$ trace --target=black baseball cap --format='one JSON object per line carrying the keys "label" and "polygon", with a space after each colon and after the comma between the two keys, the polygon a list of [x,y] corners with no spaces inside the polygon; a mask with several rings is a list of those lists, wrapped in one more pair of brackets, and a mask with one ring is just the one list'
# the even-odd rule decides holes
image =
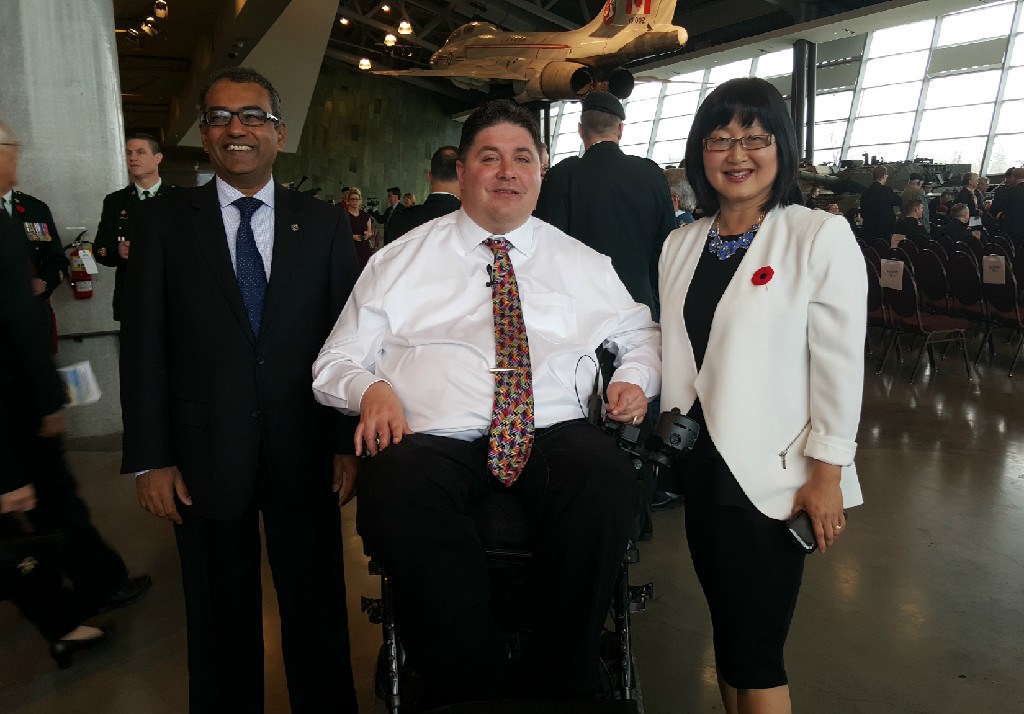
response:
{"label": "black baseball cap", "polygon": [[626,117],[625,112],[619,100],[612,93],[601,91],[592,91],[583,99],[582,106],[582,111],[601,111],[615,116],[624,121]]}

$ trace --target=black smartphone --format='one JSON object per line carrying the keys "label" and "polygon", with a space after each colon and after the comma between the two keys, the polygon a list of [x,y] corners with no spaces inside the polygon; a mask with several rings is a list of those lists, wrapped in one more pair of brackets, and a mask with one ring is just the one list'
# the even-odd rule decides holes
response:
{"label": "black smartphone", "polygon": [[805,553],[809,554],[815,551],[817,545],[812,524],[809,515],[804,511],[802,511],[786,521],[786,526],[800,548]]}
{"label": "black smartphone", "polygon": [[[817,545],[812,524],[809,516],[805,511],[801,511],[793,517],[786,521],[787,528],[803,552],[808,554],[816,551]],[[846,510],[843,512],[844,520],[847,516]]]}

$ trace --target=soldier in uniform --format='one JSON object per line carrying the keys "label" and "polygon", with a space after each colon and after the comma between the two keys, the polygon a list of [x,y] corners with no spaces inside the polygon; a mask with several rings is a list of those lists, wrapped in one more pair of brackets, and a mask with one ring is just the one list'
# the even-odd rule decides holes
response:
{"label": "soldier in uniform", "polygon": [[[27,254],[32,266],[32,287],[35,295],[48,302],[49,297],[60,284],[67,272],[68,262],[49,207],[42,200],[13,189],[17,182],[18,152],[20,145],[7,125],[0,120],[0,208],[19,224],[26,239]],[[56,352],[56,329],[50,309],[52,350]]]}
{"label": "soldier in uniform", "polygon": [[129,136],[126,141],[126,156],[128,172],[131,180],[127,186],[109,194],[105,197],[94,246],[95,257],[100,264],[116,268],[113,304],[113,318],[120,322],[122,312],[123,288],[127,270],[131,238],[130,224],[140,202],[178,188],[171,184],[164,183],[159,174],[159,166],[163,157],[159,144],[152,135],[139,133]]}

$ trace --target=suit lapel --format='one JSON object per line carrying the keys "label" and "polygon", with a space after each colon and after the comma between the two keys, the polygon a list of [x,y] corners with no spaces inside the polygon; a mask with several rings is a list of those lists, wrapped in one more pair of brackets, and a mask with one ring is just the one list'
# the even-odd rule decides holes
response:
{"label": "suit lapel", "polygon": [[275,185],[275,202],[274,239],[270,278],[264,303],[261,333],[265,331],[274,317],[275,312],[286,290],[296,258],[299,254],[299,249],[305,228],[299,218],[299,212],[295,205],[296,193]]}
{"label": "suit lapel", "polygon": [[193,193],[191,203],[193,209],[191,223],[201,253],[208,264],[218,286],[227,301],[232,312],[251,342],[255,340],[242,299],[228,249],[221,211],[214,179]]}

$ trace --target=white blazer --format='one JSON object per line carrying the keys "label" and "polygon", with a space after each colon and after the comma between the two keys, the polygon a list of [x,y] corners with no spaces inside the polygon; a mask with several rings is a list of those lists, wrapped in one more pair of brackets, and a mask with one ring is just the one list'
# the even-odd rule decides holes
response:
{"label": "white blazer", "polygon": [[[683,316],[683,306],[699,258],[705,250],[711,217],[672,231],[664,246],[659,264],[663,343],[663,411],[677,406],[684,415],[699,396],[711,438],[747,496],[762,513],[779,520],[790,516],[796,491],[808,480],[811,458],[843,467],[841,485],[845,508],[861,504],[863,500],[853,461],[862,400],[867,289],[865,262],[845,218],[794,205],[770,211],[717,305],[702,369],[698,372]],[[775,273],[764,285],[756,285],[754,279],[767,266]]]}

